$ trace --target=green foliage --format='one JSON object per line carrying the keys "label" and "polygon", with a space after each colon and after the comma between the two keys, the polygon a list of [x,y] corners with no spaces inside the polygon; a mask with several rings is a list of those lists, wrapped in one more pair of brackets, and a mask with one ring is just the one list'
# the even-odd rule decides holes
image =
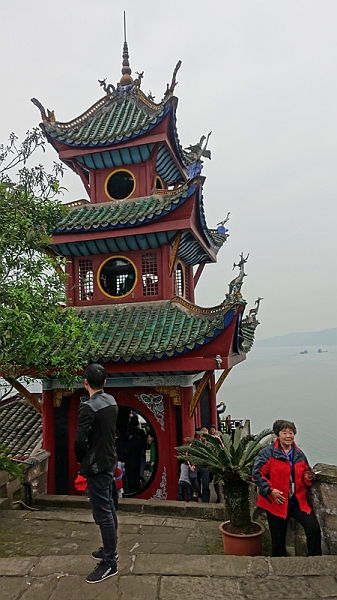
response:
{"label": "green foliage", "polygon": [[264,430],[259,434],[242,436],[242,430],[236,429],[233,442],[227,434],[220,434],[221,442],[216,438],[208,434],[203,434],[202,439],[187,439],[188,445],[180,446],[176,448],[179,460],[189,460],[193,465],[208,468],[213,475],[215,481],[222,481],[227,514],[232,526],[238,528],[244,532],[249,529],[251,524],[249,500],[249,486],[251,482],[252,468],[259,451],[270,442],[262,440],[271,434],[271,430]]}
{"label": "green foliage", "polygon": [[[44,149],[45,141],[41,132],[37,129],[29,133],[20,147],[13,133],[7,146],[0,146],[0,370],[2,377],[19,377],[25,375],[42,377],[52,373],[69,385],[74,382],[74,373],[83,367],[87,359],[83,350],[95,346],[91,340],[92,334],[91,330],[83,331],[83,321],[77,317],[73,309],[63,309],[66,302],[65,287],[67,277],[65,273],[65,259],[47,254],[51,238],[50,234],[67,210],[61,203],[58,197],[61,191],[58,178],[62,173],[62,167],[54,162],[53,173],[47,173],[42,165],[29,168],[26,163],[37,149]],[[82,339],[82,344],[75,342],[64,347],[64,341]]]}
{"label": "green foliage", "polygon": [[18,478],[21,480],[23,479],[23,473],[19,466],[9,457],[8,458],[9,451],[4,445],[0,444],[0,471],[6,471],[10,476]]}

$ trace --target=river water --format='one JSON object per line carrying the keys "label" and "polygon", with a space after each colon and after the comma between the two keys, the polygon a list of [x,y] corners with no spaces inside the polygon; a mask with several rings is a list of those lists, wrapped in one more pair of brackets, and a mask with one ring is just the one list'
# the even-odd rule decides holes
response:
{"label": "river water", "polygon": [[233,418],[250,419],[252,432],[256,433],[265,428],[269,428],[275,419],[282,418],[294,421],[297,427],[296,441],[303,450],[312,465],[319,462],[337,465],[337,346],[327,346],[321,349],[328,351],[320,354],[317,347],[307,346],[308,354],[300,354],[304,347],[289,346],[263,348],[253,347],[246,360],[233,368],[219,392],[217,401],[224,401],[227,405],[227,411]]}

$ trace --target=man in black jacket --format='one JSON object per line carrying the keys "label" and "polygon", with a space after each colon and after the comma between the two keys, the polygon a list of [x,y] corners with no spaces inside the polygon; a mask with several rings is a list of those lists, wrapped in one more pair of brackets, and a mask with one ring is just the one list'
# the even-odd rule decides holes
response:
{"label": "man in black jacket", "polygon": [[101,365],[93,363],[86,368],[84,385],[90,396],[88,400],[81,403],[79,410],[78,425],[75,440],[75,456],[80,465],[80,473],[87,478],[88,486],[88,491],[95,523],[100,527],[103,545],[102,554],[102,560],[91,574],[86,579],[87,583],[97,583],[118,573],[116,558],[116,525],[117,521],[112,499],[112,489],[115,466],[117,459],[114,441],[118,409],[117,404],[113,396],[104,393],[103,387],[106,382],[106,371]]}

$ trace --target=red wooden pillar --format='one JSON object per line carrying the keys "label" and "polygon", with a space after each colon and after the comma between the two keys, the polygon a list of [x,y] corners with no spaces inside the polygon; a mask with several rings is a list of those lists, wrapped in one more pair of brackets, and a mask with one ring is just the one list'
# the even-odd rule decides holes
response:
{"label": "red wooden pillar", "polygon": [[68,276],[68,280],[67,285],[68,286],[67,291],[68,304],[72,305],[72,306],[76,305],[75,289],[77,289],[75,283],[76,285],[75,269],[74,260],[72,261],[67,261],[66,264],[65,270]]}
{"label": "red wooden pillar", "polygon": [[210,423],[211,425],[215,425],[217,429],[217,421],[216,400],[215,380],[215,376],[214,371],[209,382],[210,389],[209,390],[209,403],[210,419]]}
{"label": "red wooden pillar", "polygon": [[160,274],[162,281],[162,298],[171,298],[174,294],[174,275],[173,272],[170,278],[169,274],[169,262],[171,254],[172,248],[170,244],[166,244],[161,247],[161,274]]}
{"label": "red wooden pillar", "polygon": [[[179,474],[179,469],[178,462],[176,458],[176,452],[175,447],[178,445],[176,431],[176,408],[173,404],[172,400],[169,396],[166,401],[166,413],[167,417],[165,419],[165,462],[167,465],[167,500],[177,500],[177,494]],[[160,445],[163,447],[163,443]]]}
{"label": "red wooden pillar", "polygon": [[51,494],[55,494],[55,455],[54,432],[54,417],[53,394],[53,390],[43,390],[43,408],[42,431],[42,442],[43,448],[51,453],[48,464],[48,474],[47,493]]}
{"label": "red wooden pillar", "polygon": [[78,390],[68,398],[64,398],[63,401],[68,403],[68,454],[69,476],[69,494],[78,494],[74,486],[74,483],[78,473],[78,467],[75,455],[74,448],[74,444],[77,427],[78,419],[78,412],[80,400],[79,399],[82,392],[83,395],[83,390]]}
{"label": "red wooden pillar", "polygon": [[189,411],[190,404],[192,400],[193,396],[193,387],[181,387],[181,408],[182,428],[182,432],[183,444],[186,437],[193,437],[195,432],[194,421],[194,415],[190,416]]}
{"label": "red wooden pillar", "polygon": [[190,264],[188,267],[188,273],[189,293],[189,298],[188,298],[190,302],[194,302],[195,300],[195,291],[193,271],[193,268]]}

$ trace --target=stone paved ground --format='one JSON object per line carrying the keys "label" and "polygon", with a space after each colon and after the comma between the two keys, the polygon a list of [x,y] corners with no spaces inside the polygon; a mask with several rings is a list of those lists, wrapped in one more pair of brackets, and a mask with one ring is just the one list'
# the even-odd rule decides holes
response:
{"label": "stone paved ground", "polygon": [[87,585],[84,579],[96,564],[89,554],[100,545],[100,537],[89,510],[31,512],[17,511],[0,511],[0,600],[82,600],[98,598],[102,600],[184,600],[188,598],[199,600],[229,598],[233,600],[281,600],[331,598],[337,597],[337,557],[333,556],[305,558],[231,557],[224,556],[217,522],[181,517],[121,513],[119,517],[119,572],[117,576],[99,584]]}

